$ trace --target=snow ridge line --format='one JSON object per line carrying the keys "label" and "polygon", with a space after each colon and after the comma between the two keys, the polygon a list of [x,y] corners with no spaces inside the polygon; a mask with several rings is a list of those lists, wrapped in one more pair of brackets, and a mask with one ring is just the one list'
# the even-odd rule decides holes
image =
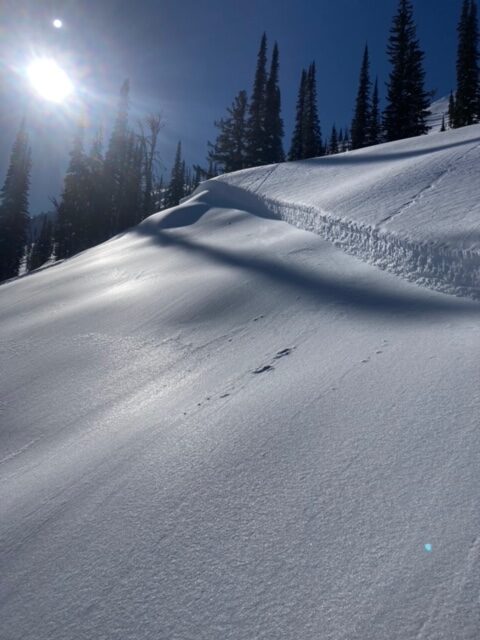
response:
{"label": "snow ridge line", "polygon": [[217,188],[221,195],[227,195],[222,187],[226,187],[231,199],[241,206],[243,193],[250,206],[256,201],[261,212],[267,209],[276,217],[300,229],[317,233],[346,252],[385,270],[389,271],[422,285],[447,293],[480,299],[480,251],[465,249],[457,249],[435,242],[419,242],[401,237],[389,231],[350,220],[345,220],[314,206],[299,204],[265,196],[216,178],[208,182],[208,186],[214,194]]}

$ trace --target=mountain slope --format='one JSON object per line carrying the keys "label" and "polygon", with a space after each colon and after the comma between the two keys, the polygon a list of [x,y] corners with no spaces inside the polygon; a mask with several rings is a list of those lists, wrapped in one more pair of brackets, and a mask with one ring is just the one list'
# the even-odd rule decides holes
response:
{"label": "mountain slope", "polygon": [[335,242],[347,251],[401,275],[444,291],[480,297],[480,188],[477,168],[480,161],[480,124],[469,127],[376,146],[360,150],[312,160],[245,170],[218,178],[216,184],[221,190],[227,185],[239,194],[247,192],[276,215],[301,228],[315,231]]}
{"label": "mountain slope", "polygon": [[[0,504],[0,554],[2,569],[0,592],[0,636],[10,640],[147,639],[392,639],[473,640],[478,632],[480,521],[478,510],[480,304],[419,287],[362,262],[317,236],[270,217],[271,210],[255,196],[207,182],[200,193],[178,208],[151,217],[136,229],[63,263],[0,287]],[[281,197],[304,193],[305,176],[298,164]],[[279,186],[265,194],[279,198]]]}

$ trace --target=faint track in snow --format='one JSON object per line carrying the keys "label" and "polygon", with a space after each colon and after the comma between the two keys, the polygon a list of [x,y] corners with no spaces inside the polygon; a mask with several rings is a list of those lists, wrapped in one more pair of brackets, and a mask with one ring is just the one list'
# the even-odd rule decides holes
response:
{"label": "faint track in snow", "polygon": [[433,190],[449,175],[457,168],[457,164],[468,156],[471,152],[480,148],[480,144],[476,144],[471,147],[461,154],[449,162],[447,164],[446,168],[429,184],[423,187],[407,202],[396,211],[379,221],[378,226],[390,221],[394,218],[396,218],[416,204],[425,194]]}

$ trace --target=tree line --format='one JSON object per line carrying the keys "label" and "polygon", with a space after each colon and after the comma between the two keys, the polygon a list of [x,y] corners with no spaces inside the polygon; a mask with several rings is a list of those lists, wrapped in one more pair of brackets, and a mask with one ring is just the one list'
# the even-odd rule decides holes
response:
{"label": "tree line", "polygon": [[[316,68],[314,61],[301,71],[292,139],[286,153],[284,147],[284,124],[281,114],[281,93],[279,83],[279,47],[275,42],[269,65],[266,33],[261,38],[251,95],[244,89],[238,92],[224,117],[214,123],[219,132],[214,143],[208,143],[207,167],[186,167],[179,141],[169,181],[165,184],[156,172],[158,139],[163,124],[160,115],[149,116],[134,130],[129,125],[129,84],[126,80],[121,89],[119,103],[108,145],[104,153],[102,135],[98,133],[87,153],[85,149],[85,127],[80,125],[75,136],[60,198],[53,201],[56,215],[54,221],[45,216],[33,242],[27,243],[29,226],[28,197],[31,167],[31,154],[25,120],[21,125],[13,146],[5,181],[0,194],[0,281],[16,276],[23,261],[27,270],[36,268],[52,257],[62,259],[101,242],[134,225],[154,212],[175,205],[195,188],[201,179],[243,168],[316,157],[424,134],[428,131],[427,120],[432,93],[425,89],[424,53],[417,36],[412,0],[400,0],[390,28],[387,51],[390,67],[384,109],[380,109],[378,77],[372,82],[368,45],[364,47],[351,123],[338,131],[335,123],[329,135],[323,137],[318,112]],[[459,19],[455,92],[451,92],[447,117],[442,124],[442,130],[473,124],[480,121],[480,91],[478,61],[478,21],[476,0],[463,0]]]}

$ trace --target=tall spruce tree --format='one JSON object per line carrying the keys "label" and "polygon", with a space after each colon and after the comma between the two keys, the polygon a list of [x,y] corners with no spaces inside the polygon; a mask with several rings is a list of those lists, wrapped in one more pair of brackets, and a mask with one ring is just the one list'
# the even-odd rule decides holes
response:
{"label": "tall spruce tree", "polygon": [[28,270],[34,270],[41,266],[51,257],[53,249],[53,225],[47,214],[44,214],[40,232],[34,243],[28,259]]}
{"label": "tall spruce tree", "polygon": [[354,114],[351,127],[351,134],[352,148],[357,149],[367,146],[370,142],[369,130],[371,122],[371,112],[372,108],[370,98],[371,85],[370,78],[370,69],[368,45],[366,45],[364,50],[361,68],[360,72],[359,83],[356,100]]}
{"label": "tall spruce tree", "polygon": [[316,69],[315,62],[312,62],[308,70],[306,80],[304,106],[302,124],[302,158],[306,159],[322,155],[323,151],[320,121],[318,116],[317,103],[316,76]]}
{"label": "tall spruce tree", "polygon": [[296,113],[295,124],[288,156],[288,160],[291,161],[301,160],[303,157],[303,127],[305,104],[307,77],[307,73],[304,68],[302,71],[296,106]]}
{"label": "tall spruce tree", "polygon": [[81,123],[77,130],[70,155],[70,161],[64,181],[64,186],[60,203],[55,202],[57,211],[57,221],[55,234],[56,250],[56,257],[60,259],[67,258],[89,246],[89,218],[88,220],[90,198],[89,187],[90,183],[88,163],[84,150],[84,127]]}
{"label": "tall spruce tree", "polygon": [[231,106],[227,109],[228,113],[228,117],[215,122],[215,126],[219,129],[219,133],[214,144],[209,143],[209,147],[208,160],[218,165],[222,171],[226,173],[245,168],[247,166],[246,149],[246,126],[247,104],[247,95],[246,91],[242,90],[236,96]]}
{"label": "tall spruce tree", "polygon": [[265,132],[266,146],[264,160],[266,164],[283,162],[285,158],[282,141],[284,133],[283,121],[281,117],[281,98],[279,84],[279,54],[277,42],[275,42],[273,51],[269,76],[266,85],[265,112]]}
{"label": "tall spruce tree", "polygon": [[332,129],[330,139],[328,147],[328,153],[331,154],[335,154],[339,153],[339,141],[335,124],[332,127]]}
{"label": "tall spruce tree", "polygon": [[381,142],[381,119],[379,101],[378,80],[376,77],[372,97],[370,119],[368,134],[368,144],[373,146]]}
{"label": "tall spruce tree", "polygon": [[477,121],[479,116],[479,100],[478,35],[477,6],[475,0],[464,0],[458,27],[458,39],[457,62],[456,68],[457,72],[457,83],[453,124],[454,128],[470,125]]}
{"label": "tall spruce tree", "polygon": [[155,167],[157,151],[156,150],[159,136],[162,126],[162,118],[160,114],[152,114],[145,119],[145,123],[148,131],[146,135],[142,124],[141,127],[140,148],[143,149],[144,155],[143,159],[144,179],[143,212],[142,219],[154,213],[156,209],[155,202],[154,186],[155,178]]}
{"label": "tall spruce tree", "polygon": [[267,75],[266,71],[267,49],[267,40],[265,32],[262,37],[258,56],[253,89],[249,107],[249,114],[247,122],[247,166],[259,166],[265,163],[265,155],[267,146],[265,126],[266,110],[266,95]]}
{"label": "tall spruce tree", "polygon": [[451,128],[455,128],[456,111],[455,98],[452,91],[451,91],[449,99],[448,113],[448,117],[449,127]]}
{"label": "tall spruce tree", "polygon": [[121,87],[117,114],[106,154],[104,166],[104,180],[107,210],[109,219],[109,237],[125,228],[125,219],[129,216],[125,208],[125,191],[127,184],[128,159],[130,140],[130,133],[128,129],[129,94],[130,87],[128,78]]}
{"label": "tall spruce tree", "polygon": [[104,175],[103,138],[103,133],[100,129],[96,134],[93,141],[90,152],[86,160],[88,169],[88,235],[88,246],[93,246],[105,240],[109,237],[109,228],[110,226],[106,204],[107,196],[105,192]]}
{"label": "tall spruce tree", "polygon": [[387,97],[387,104],[384,114],[384,126],[386,139],[390,141],[424,134],[429,130],[426,121],[428,114],[429,96],[424,87],[425,73],[423,67],[424,54],[420,47],[416,34],[416,28],[413,17],[413,9],[411,0],[399,0],[398,10],[393,20],[387,50],[392,69],[389,77]]}
{"label": "tall spruce tree", "polygon": [[10,160],[4,184],[0,192],[0,281],[17,275],[24,255],[29,220],[28,207],[28,200],[31,165],[31,154],[25,120],[23,120],[14,142],[11,153]]}
{"label": "tall spruce tree", "polygon": [[177,145],[176,154],[169,184],[167,188],[165,200],[165,207],[168,208],[176,206],[185,195],[185,164],[182,158],[182,153],[181,142],[179,141]]}

